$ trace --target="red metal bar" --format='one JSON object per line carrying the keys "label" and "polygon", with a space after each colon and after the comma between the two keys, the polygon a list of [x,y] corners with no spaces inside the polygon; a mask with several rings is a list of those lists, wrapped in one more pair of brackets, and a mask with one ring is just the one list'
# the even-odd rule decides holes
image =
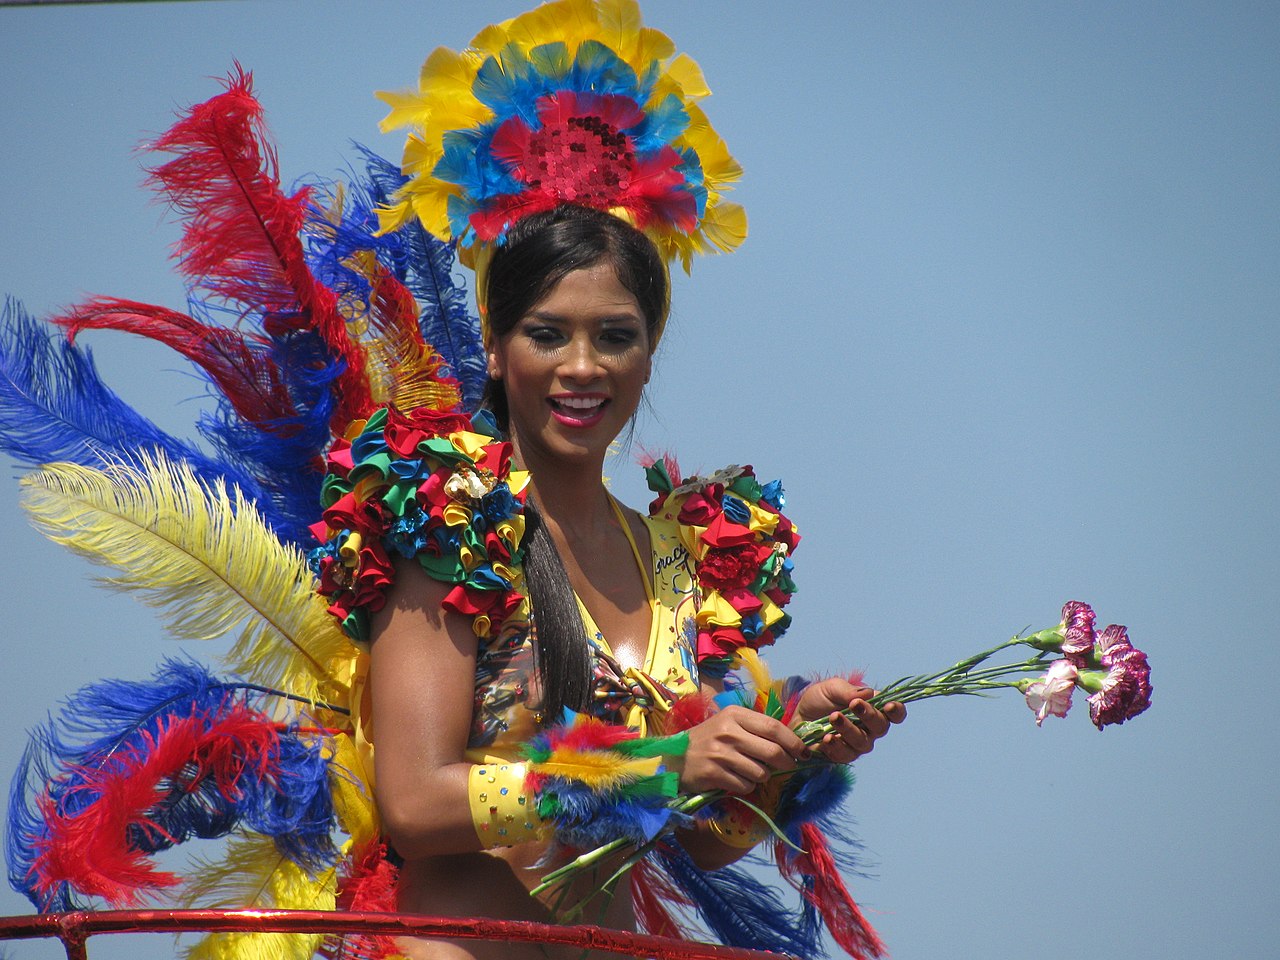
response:
{"label": "red metal bar", "polygon": [[63,943],[69,960],[85,960],[87,937],[99,934],[153,932],[261,932],[341,934],[355,932],[379,935],[530,942],[568,946],[658,960],[780,960],[781,954],[699,943],[583,925],[564,925],[479,918],[448,918],[386,913],[288,910],[131,910],[127,911],[81,911],[57,914],[0,917],[0,940],[58,937]]}

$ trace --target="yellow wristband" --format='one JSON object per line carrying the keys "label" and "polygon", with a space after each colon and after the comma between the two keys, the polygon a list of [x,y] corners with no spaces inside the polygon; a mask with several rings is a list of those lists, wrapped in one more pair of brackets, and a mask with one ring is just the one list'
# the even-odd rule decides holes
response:
{"label": "yellow wristband", "polygon": [[[772,835],[772,831],[768,824],[750,807],[729,797],[722,801],[724,812],[708,821],[709,830],[722,844],[739,849],[749,849]],[[786,777],[774,777],[762,784],[746,799],[772,817],[777,808],[782,786]]]}
{"label": "yellow wristband", "polygon": [[511,846],[541,838],[543,822],[536,809],[533,796],[524,791],[526,768],[525,763],[510,763],[498,761],[472,765],[470,769],[468,798],[473,822],[478,837],[485,848]]}

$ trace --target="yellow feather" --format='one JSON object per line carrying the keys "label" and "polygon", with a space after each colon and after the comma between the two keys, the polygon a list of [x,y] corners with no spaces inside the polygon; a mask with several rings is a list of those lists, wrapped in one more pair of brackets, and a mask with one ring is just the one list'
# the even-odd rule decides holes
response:
{"label": "yellow feather", "polygon": [[632,65],[631,59],[635,54],[639,33],[642,27],[641,13],[635,0],[599,0],[597,5],[600,27],[598,39],[611,48]]}
{"label": "yellow feather", "polygon": [[760,695],[767,695],[772,685],[772,678],[768,667],[753,648],[742,646],[735,651],[735,666],[740,666],[745,669],[750,677],[755,690]]}
{"label": "yellow feather", "polygon": [[702,224],[702,231],[706,238],[714,247],[723,252],[730,252],[737,248],[746,238],[748,231],[746,211],[737,203],[722,203],[708,209],[708,213]]}
{"label": "yellow feather", "polygon": [[371,391],[376,403],[393,405],[402,411],[425,407],[437,410],[453,409],[460,401],[459,389],[438,377],[445,361],[424,341],[417,323],[417,306],[406,292],[405,305],[411,309],[401,316],[378,308],[379,298],[390,283],[390,276],[379,264],[374,253],[366,251],[354,254],[345,263],[368,281],[371,292],[369,302],[354,304],[358,319],[348,321],[348,331],[364,348]]}
{"label": "yellow feather", "polygon": [[666,67],[659,85],[664,87],[667,81],[675,84],[678,88],[677,92],[689,99],[699,99],[709,96],[711,92],[700,67],[694,59],[687,54],[679,53]]}
{"label": "yellow feather", "polygon": [[[238,837],[228,843],[226,859],[217,863],[195,858],[191,875],[196,877],[184,890],[183,905],[189,908],[335,910],[336,869],[331,869],[314,878],[279,853],[270,839],[263,837]],[[185,952],[186,960],[309,960],[325,938],[320,934],[233,933],[209,935]]]}
{"label": "yellow feather", "polygon": [[661,757],[632,759],[595,751],[581,751],[563,748],[555,750],[547,760],[531,765],[531,769],[538,773],[581,781],[596,790],[609,789],[636,779],[656,774],[661,764]]}
{"label": "yellow feather", "polygon": [[238,639],[226,659],[234,671],[260,683],[312,698],[336,661],[354,651],[313,589],[313,579],[299,550],[282,545],[238,489],[229,492],[221,483],[206,487],[186,466],[159,459],[145,461],[139,468],[120,465],[102,471],[67,463],[49,465],[23,479],[24,505],[36,527],[50,538],[93,562],[113,568],[113,575],[101,579],[108,587],[134,593],[145,603],[158,609],[167,629],[180,639],[203,640],[234,634]]}
{"label": "yellow feather", "polygon": [[380,823],[376,806],[371,793],[372,774],[351,735],[341,734],[335,737],[335,754],[333,762],[338,769],[332,772],[330,777],[331,789],[336,815],[342,828],[351,837],[353,845],[362,846],[380,833]]}

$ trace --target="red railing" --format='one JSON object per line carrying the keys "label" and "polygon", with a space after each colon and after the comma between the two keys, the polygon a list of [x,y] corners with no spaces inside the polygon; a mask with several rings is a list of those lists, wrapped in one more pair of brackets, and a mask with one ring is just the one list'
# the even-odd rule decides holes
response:
{"label": "red railing", "polygon": [[449,918],[382,913],[290,910],[133,910],[92,912],[86,911],[0,918],[0,940],[60,938],[69,960],[86,960],[89,936],[114,933],[255,932],[338,934],[353,933],[410,937],[432,937],[551,944],[659,960],[780,960],[781,954],[698,943],[583,925],[576,926],[476,918]]}

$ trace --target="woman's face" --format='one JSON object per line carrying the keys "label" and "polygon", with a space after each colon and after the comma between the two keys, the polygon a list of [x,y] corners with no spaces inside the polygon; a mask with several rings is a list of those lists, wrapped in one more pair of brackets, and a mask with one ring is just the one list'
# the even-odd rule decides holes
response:
{"label": "woman's face", "polygon": [[571,460],[602,459],[609,446],[634,414],[650,372],[650,347],[645,318],[634,295],[620,283],[611,264],[602,263],[568,273],[488,351],[488,375],[503,382],[509,408],[511,433],[525,466],[532,467],[546,458]]}

